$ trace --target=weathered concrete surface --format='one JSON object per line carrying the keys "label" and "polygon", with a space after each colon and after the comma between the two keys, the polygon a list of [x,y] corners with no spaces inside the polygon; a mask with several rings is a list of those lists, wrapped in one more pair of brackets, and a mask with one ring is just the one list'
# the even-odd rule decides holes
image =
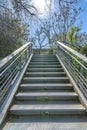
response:
{"label": "weathered concrete surface", "polygon": [[[63,75],[60,75],[65,73],[64,69],[60,65],[59,60],[57,63],[54,58],[54,60],[53,60],[54,56],[42,56],[38,57],[39,56],[34,56],[33,59],[27,69],[21,83],[19,87],[18,93],[15,95],[15,99],[9,111],[10,115],[3,127],[2,130],[87,130],[87,117],[85,116],[86,112],[85,106],[81,105],[81,104],[79,100],[78,95],[73,89],[74,85],[72,83],[69,78],[71,76],[67,76],[67,74]],[[46,60],[49,60],[49,57],[54,61],[47,61],[45,62],[45,58],[48,58]],[[44,59],[41,61],[40,57],[42,58],[43,57]],[[54,67],[58,65],[61,67]],[[30,70],[31,72],[28,71]]]}
{"label": "weathered concrete surface", "polygon": [[[4,128],[2,129],[5,130],[87,130],[87,117],[79,116],[80,117],[76,116],[73,117],[73,116],[68,117],[70,116],[65,117],[67,116],[63,117],[65,116],[60,116],[58,117],[43,117],[45,118],[41,117],[33,117],[35,118],[31,117],[30,118],[28,117],[23,117],[11,119],[7,122]],[[11,123],[10,121],[11,120]]]}

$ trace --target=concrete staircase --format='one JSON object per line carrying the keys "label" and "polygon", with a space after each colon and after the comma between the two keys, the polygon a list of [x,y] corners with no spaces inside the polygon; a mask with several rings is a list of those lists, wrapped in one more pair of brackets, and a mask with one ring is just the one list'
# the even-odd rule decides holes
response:
{"label": "concrete staircase", "polygon": [[[85,117],[85,119],[81,118],[84,117],[86,112],[86,110],[84,106],[80,103],[79,98],[76,92],[74,91],[72,83],[71,83],[69,78],[66,74],[63,68],[55,55],[34,55],[27,69],[16,94],[15,97],[14,101],[10,109],[10,116],[11,118],[9,122],[14,122],[6,125],[4,129],[5,130],[22,130],[20,129],[32,130],[77,130],[83,130],[83,128],[86,130],[87,126],[83,125],[82,129],[80,129],[80,127],[77,123],[76,127],[76,122],[78,122],[78,118],[81,122],[87,121]],[[68,125],[67,126],[67,122],[75,122],[73,123],[71,128],[68,123]],[[59,125],[58,122],[62,122]],[[49,124],[44,124],[45,122]],[[56,118],[54,120],[53,116],[54,117]],[[64,125],[63,121],[64,122],[66,123]],[[55,121],[55,125],[54,127],[54,123]],[[74,118],[71,117],[73,116]],[[47,118],[44,117],[49,117]],[[42,125],[41,123],[42,120]]]}
{"label": "concrete staircase", "polygon": [[12,106],[10,110],[11,115],[21,116],[30,115],[34,115],[32,116],[39,115],[78,115],[85,114],[85,109],[81,104],[79,101],[78,96],[73,89],[73,87],[63,68],[56,57],[57,56],[51,55],[36,55],[35,57],[34,55],[26,71],[22,81],[19,87],[19,89],[16,95],[15,96],[15,102]]}

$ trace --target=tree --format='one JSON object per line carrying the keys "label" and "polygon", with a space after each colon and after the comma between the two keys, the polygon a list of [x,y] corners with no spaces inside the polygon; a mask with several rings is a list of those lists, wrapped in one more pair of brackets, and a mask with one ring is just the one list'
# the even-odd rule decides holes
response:
{"label": "tree", "polygon": [[40,55],[41,52],[41,49],[45,48],[48,44],[46,42],[45,44],[46,36],[43,32],[41,27],[40,29],[37,29],[35,33],[35,37],[33,37],[32,41],[33,39],[33,44],[36,49],[38,49]]}
{"label": "tree", "polygon": [[0,16],[1,14],[0,25],[0,57],[4,57],[11,53],[12,52],[16,49],[20,47],[24,42],[25,40],[26,42],[28,38],[28,34],[27,31],[25,31],[27,27],[26,26],[26,25],[22,23],[15,17],[12,14],[8,9],[1,7],[3,8],[3,12],[1,9]]}
{"label": "tree", "polygon": [[80,28],[71,26],[68,32],[67,33],[67,40],[72,44],[73,44],[77,43],[78,39],[77,38],[77,34],[80,30]]}
{"label": "tree", "polygon": [[65,42],[67,41],[67,36],[66,38],[68,30],[70,26],[74,25],[77,20],[79,20],[79,15],[82,11],[82,9],[79,5],[77,8],[78,0],[59,0],[58,2],[55,0],[55,4],[57,9],[56,8],[55,15],[55,22],[56,20],[55,25],[55,31],[57,26],[59,28],[58,33],[61,34],[62,34],[60,38],[60,40],[61,40]]}
{"label": "tree", "polygon": [[[31,16],[35,16],[37,13],[38,12],[34,5],[32,5],[32,0],[12,0],[12,3],[17,14],[20,16],[23,14],[26,15],[24,14],[28,14],[28,16],[31,15]],[[21,14],[20,15],[20,13],[21,13]]]}

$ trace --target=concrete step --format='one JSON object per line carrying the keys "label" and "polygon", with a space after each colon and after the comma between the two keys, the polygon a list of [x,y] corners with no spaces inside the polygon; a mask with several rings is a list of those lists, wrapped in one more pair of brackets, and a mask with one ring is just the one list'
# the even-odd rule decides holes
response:
{"label": "concrete step", "polygon": [[30,63],[19,86],[19,88],[17,92],[14,97],[14,101],[8,113],[10,112],[10,117],[9,119],[7,115],[8,121],[3,129],[6,130],[29,130],[43,130],[41,129],[48,130],[59,130],[57,129],[66,130],[72,130],[70,129],[77,130],[86,130],[87,127],[86,124],[82,127],[82,123],[86,123],[87,121],[87,117],[85,118],[84,118],[87,113],[86,112],[86,108],[80,103],[78,95],[74,91],[73,86],[70,82],[70,81],[60,63],[54,55],[34,55]]}
{"label": "concrete step", "polygon": [[72,104],[70,105],[74,104],[78,105],[77,104],[79,105],[80,104],[79,100],[60,100],[62,101],[58,100],[56,100],[52,101],[54,100],[50,101],[45,100],[41,101],[37,101],[39,100],[35,101],[29,100],[30,101],[26,100],[28,101],[24,100],[15,100],[14,104],[19,105],[25,105],[23,104],[30,105],[35,105],[33,104],[37,105],[36,104],[40,105],[43,104],[41,105],[46,104],[47,105],[48,104],[53,105],[58,104],[62,104],[60,105],[64,104],[62,105],[67,104]]}
{"label": "concrete step", "polygon": [[62,115],[56,116],[45,116],[41,115],[43,116],[39,115],[41,116],[20,116],[18,119],[18,116],[13,116],[9,118],[8,119],[8,120],[3,130],[87,130],[87,116],[77,115],[64,115],[60,116]]}
{"label": "concrete step", "polygon": [[26,72],[25,75],[27,77],[66,77],[66,73],[64,72]]}
{"label": "concrete step", "polygon": [[58,62],[58,60],[56,56],[42,56],[34,57],[33,55],[32,60],[37,60],[35,61],[40,60],[49,60],[47,61],[52,60],[57,60]]}
{"label": "concrete step", "polygon": [[28,91],[32,91],[30,90],[34,91],[38,90],[36,91],[40,90],[38,91],[42,90],[46,90],[45,91],[49,90],[49,91],[53,90],[51,91],[72,91],[73,89],[73,88],[72,84],[64,84],[60,83],[62,84],[21,84],[20,86],[21,90],[25,91],[23,90]]}
{"label": "concrete step", "polygon": [[61,64],[57,61],[58,62],[32,62],[31,60],[30,65],[59,65]]}
{"label": "concrete step", "polygon": [[38,88],[34,89],[27,88],[25,87],[26,88],[21,87],[20,88],[19,92],[39,92],[37,91],[42,92],[73,92],[75,90],[71,89],[72,90],[68,89],[52,89],[44,87],[45,88],[36,89]]}
{"label": "concrete step", "polygon": [[22,81],[22,83],[34,83],[32,84],[41,83],[53,83],[51,84],[58,83],[69,83],[70,82],[68,77],[24,77]]}
{"label": "concrete step", "polygon": [[33,55],[33,58],[38,58],[42,57],[40,58],[46,57],[47,59],[47,57],[51,58],[55,58],[57,56],[55,55],[35,55],[37,54]]}
{"label": "concrete step", "polygon": [[64,104],[60,105],[62,104],[48,105],[50,104],[46,105],[37,105],[39,104],[33,105],[35,104],[31,105],[25,105],[27,104],[22,105],[18,104],[20,105],[17,104],[16,106],[16,104],[12,106],[10,110],[10,113],[13,115],[25,116],[25,115],[29,116],[27,115],[44,115],[42,116],[49,115],[82,115],[86,113],[86,111],[84,107],[80,104],[78,105],[79,104],[75,105],[77,104],[73,105],[75,104],[70,104],[64,105],[66,104],[62,105]]}
{"label": "concrete step", "polygon": [[26,100],[31,101],[29,100],[38,101],[43,101],[41,102],[46,101],[60,101],[65,100],[63,101],[68,100],[78,100],[78,95],[74,92],[21,92],[17,94],[16,94],[15,98],[17,99],[15,100],[23,100],[28,101]]}
{"label": "concrete step", "polygon": [[40,57],[38,58],[32,57],[32,60],[58,60],[57,57]]}
{"label": "concrete step", "polygon": [[27,67],[32,68],[62,68],[62,66],[60,65],[30,65]]}
{"label": "concrete step", "polygon": [[27,71],[32,72],[64,72],[64,69],[62,68],[27,68]]}
{"label": "concrete step", "polygon": [[49,63],[53,62],[57,62],[60,63],[58,59],[32,59],[31,62],[51,62]]}
{"label": "concrete step", "polygon": [[56,59],[35,59],[33,60],[32,58],[32,62],[60,62]]}

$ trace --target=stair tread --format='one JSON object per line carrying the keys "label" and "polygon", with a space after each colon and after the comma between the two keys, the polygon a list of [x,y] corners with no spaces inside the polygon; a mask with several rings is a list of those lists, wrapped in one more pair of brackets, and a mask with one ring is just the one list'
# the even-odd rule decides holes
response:
{"label": "stair tread", "polygon": [[[50,66],[48,67],[53,66],[55,66],[53,67],[57,66],[57,67],[62,65],[60,64],[61,65],[44,65],[46,66]],[[28,65],[31,66],[45,66],[43,65]]]}
{"label": "stair tread", "polygon": [[44,61],[31,61],[30,64],[32,63],[36,64],[37,63],[50,63],[48,64],[55,63],[60,64],[60,62],[58,61],[49,61],[51,62],[47,61],[46,62]]}
{"label": "stair tread", "polygon": [[43,104],[41,105],[48,104],[52,104],[50,105],[54,104],[52,105],[59,104],[63,105],[62,104],[64,105],[65,104],[72,104],[70,105],[74,104],[78,104],[79,106],[80,102],[76,100],[70,100],[66,101],[68,100],[63,101],[65,100],[59,101],[54,101],[56,100],[52,101],[54,100],[50,101],[26,101],[20,100],[22,101],[16,100],[15,102],[16,106],[18,104],[22,105],[26,104],[27,106],[27,104],[31,105],[36,104],[34,105],[39,104],[37,105]]}
{"label": "stair tread", "polygon": [[61,72],[62,71],[63,73],[64,69],[62,67],[60,68],[27,68],[27,71],[32,72],[32,71],[35,72],[33,71],[40,72],[38,71],[44,72],[42,71],[50,72],[48,71],[53,72],[57,71],[56,72],[58,71]]}
{"label": "stair tread", "polygon": [[29,76],[32,77],[42,77],[40,76],[45,77],[65,77],[66,75],[66,73],[64,72],[51,72],[53,71],[49,72],[44,71],[46,72],[43,71],[43,72],[38,71],[40,72],[34,72],[30,71],[32,72],[26,72],[25,75],[29,77]]}
{"label": "stair tread", "polygon": [[42,118],[40,117],[42,116],[23,116],[20,118],[19,118],[15,116],[10,118],[6,124],[4,128],[4,130],[87,130],[87,116],[85,116],[79,115],[81,116],[73,115],[75,116],[71,115],[73,116],[69,115],[71,116],[50,116]]}
{"label": "stair tread", "polygon": [[33,59],[30,61],[35,62],[40,62],[38,61],[42,62],[44,61],[51,62],[59,62],[59,60],[55,58],[36,58],[38,59]]}
{"label": "stair tread", "polygon": [[46,90],[47,91],[48,90],[54,92],[58,91],[56,90],[61,91],[73,91],[73,87],[72,84],[65,84],[67,85],[63,84],[48,84],[44,83],[46,84],[21,84],[20,86],[21,90],[30,90],[28,91],[33,90],[31,91],[38,90],[36,91],[42,90]]}
{"label": "stair tread", "polygon": [[28,68],[30,67],[31,68],[61,68],[63,66],[59,65],[29,65]]}
{"label": "stair tread", "polygon": [[36,80],[41,79],[70,79],[67,77],[25,77],[22,79],[38,79]]}
{"label": "stair tread", "polygon": [[48,83],[50,84],[46,83],[40,84],[41,83],[37,84],[39,83],[35,84],[29,84],[31,83],[27,84],[29,83],[25,84],[21,84],[20,86],[26,86],[24,85],[29,86],[36,86],[34,87],[42,86],[40,87],[44,86],[42,87],[47,86],[66,86],[64,87],[68,86],[72,86],[72,84],[62,84],[64,83],[58,84],[60,83],[56,84],[58,83],[52,84]]}
{"label": "stair tread", "polygon": [[21,92],[16,95],[17,96],[48,96],[46,97],[51,96],[79,96],[74,92]]}
{"label": "stair tread", "polygon": [[58,62],[43,62],[45,61],[41,62],[32,62],[31,60],[30,65],[35,65],[33,64],[40,65],[51,65],[49,64],[54,65],[59,65],[61,64],[57,61]]}
{"label": "stair tread", "polygon": [[10,110],[42,110],[40,109],[45,110],[62,110],[60,111],[65,110],[77,110],[75,109],[80,110],[85,110],[85,108],[80,104],[70,104],[64,105],[66,104],[62,105],[64,104],[60,105],[62,104],[58,105],[60,104],[54,104],[56,105],[52,104],[54,105],[48,104],[43,104],[45,105],[39,104],[41,105],[36,104],[30,105],[25,104],[21,105],[20,104],[16,104],[12,106]]}
{"label": "stair tread", "polygon": [[68,77],[43,77],[45,76],[41,77],[29,77],[25,75],[24,79],[23,77],[22,83],[34,83],[32,84],[41,83],[53,83],[51,84],[58,83],[66,83],[64,84],[69,83],[70,83],[70,81]]}
{"label": "stair tread", "polygon": [[64,72],[27,72],[25,73],[32,74],[67,74]]}
{"label": "stair tread", "polygon": [[[51,61],[47,60],[46,59],[46,63],[47,62],[51,63],[49,62],[57,63],[61,63],[57,60],[49,60]],[[44,59],[44,61],[40,61],[36,60],[34,61],[32,60],[30,61],[35,63],[38,62],[36,63],[41,62],[45,62],[45,61]]]}
{"label": "stair tread", "polygon": [[29,69],[32,70],[43,70],[41,69],[48,70],[54,69],[58,70],[63,69],[62,67],[60,68],[47,68],[41,67],[43,68],[28,68],[29,71]]}

